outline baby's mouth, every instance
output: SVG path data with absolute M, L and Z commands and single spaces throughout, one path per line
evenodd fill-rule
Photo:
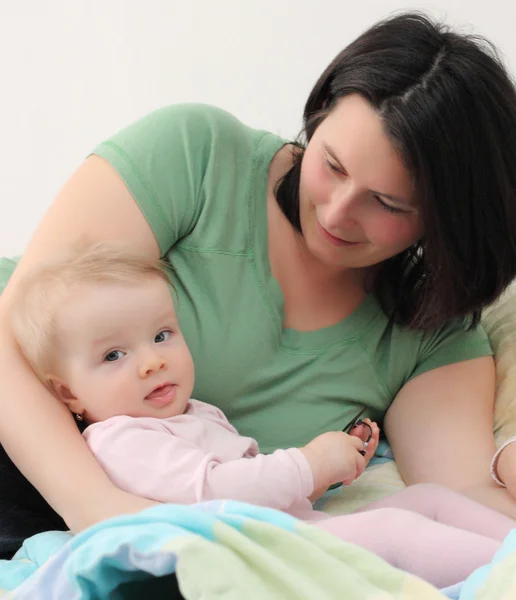
M 177 385 L 169 383 L 162 385 L 158 386 L 149 394 L 144 399 L 153 405 L 153 406 L 157 407 L 161 407 L 166 405 L 172 402 L 176 394 Z

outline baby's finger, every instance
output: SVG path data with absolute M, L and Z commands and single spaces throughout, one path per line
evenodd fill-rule
M 369 443 L 367 447 L 367 451 L 366 454 L 368 459 L 371 460 L 378 449 L 378 440 L 372 439 Z
M 372 422 L 369 418 L 365 418 L 367 419 L 364 419 L 364 423 L 368 423 L 366 424 L 371 428 L 372 436 L 379 436 L 380 430 L 377 423 L 373 421 Z M 369 429 L 370 428 L 366 427 L 365 426 L 365 430 L 366 428 L 369 434 Z
M 379 427 L 377 423 L 375 422 L 371 422 L 370 424 L 371 426 L 374 431 L 378 431 L 379 433 Z
M 375 447 L 377 448 L 379 444 L 380 432 L 379 428 L 376 428 L 376 431 L 374 431 L 373 438 L 375 443 Z
M 372 422 L 367 419 L 366 421 L 368 422 L 369 426 L 371 429 L 371 437 L 374 438 L 379 438 L 380 430 L 376 422 Z
M 364 442 L 371 442 L 374 435 L 374 424 L 368 419 L 364 419 L 363 423 L 360 424 L 350 432 L 350 434 L 360 438 Z
M 349 435 L 362 439 L 362 441 L 366 441 L 370 434 L 369 426 L 368 428 L 365 424 L 360 424 L 354 428 L 350 431 Z
M 369 462 L 374 455 L 376 451 L 377 447 L 377 443 L 376 443 L 372 440 L 370 441 L 366 449 L 366 452 L 365 457 L 367 462 Z
M 349 435 L 354 435 L 352 436 L 360 437 L 360 434 L 363 428 L 363 426 L 361 425 L 356 426 L 350 430 Z
M 357 451 L 361 451 L 363 448 L 364 443 L 363 441 L 360 437 L 354 436 L 350 434 L 349 437 L 352 444 L 355 448 Z
M 376 433 L 374 432 L 367 446 L 366 453 L 366 458 L 368 462 L 374 455 L 378 447 L 379 441 L 379 432 L 377 431 Z

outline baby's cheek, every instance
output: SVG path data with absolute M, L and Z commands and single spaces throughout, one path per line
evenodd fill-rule
M 107 377 L 103 376 L 99 377 L 95 380 L 95 385 L 97 389 L 97 393 L 95 399 L 96 409 L 109 416 L 112 414 L 121 414 L 120 409 L 121 405 L 129 403 L 131 399 L 131 394 L 134 395 L 134 391 L 128 383 L 125 378 L 119 376 L 119 374 L 111 374 Z

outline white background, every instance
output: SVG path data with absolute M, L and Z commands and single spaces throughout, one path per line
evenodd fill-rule
M 289 138 L 298 134 L 303 104 L 315 80 L 336 53 L 372 23 L 400 9 L 422 9 L 466 31 L 485 35 L 498 46 L 512 73 L 516 73 L 516 10 L 514 0 L 440 0 L 436 3 L 414 2 L 408 4 L 387 0 L 181 0 L 0 0 L 0 255 L 12 255 L 21 252 L 52 199 L 76 167 L 99 141 L 147 112 L 165 104 L 186 101 L 206 102 L 226 108 L 248 124 L 267 129 Z

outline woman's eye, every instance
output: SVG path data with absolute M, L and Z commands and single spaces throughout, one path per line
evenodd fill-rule
M 118 360 L 119 360 L 125 356 L 124 352 L 120 350 L 115 350 L 111 351 L 107 354 L 106 355 L 104 359 L 105 362 L 114 362 Z
M 161 343 L 167 341 L 170 337 L 171 335 L 171 331 L 167 330 L 158 333 L 155 337 L 155 343 Z
M 326 160 L 326 163 L 331 170 L 336 173 L 343 175 L 345 175 L 345 173 L 340 167 L 333 163 L 329 160 Z
M 402 209 L 388 205 L 378 196 L 374 196 L 376 200 L 381 206 L 383 209 L 390 213 L 395 214 L 402 214 L 406 212 L 402 210 Z

